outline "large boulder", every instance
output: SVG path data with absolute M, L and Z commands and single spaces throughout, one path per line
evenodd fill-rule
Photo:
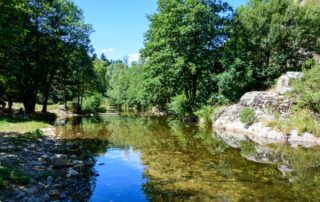
M 300 78 L 304 75 L 299 72 L 289 72 L 279 78 L 276 88 L 269 91 L 257 91 L 249 92 L 242 96 L 238 104 L 231 105 L 222 110 L 218 115 L 213 117 L 213 126 L 219 134 L 228 133 L 232 133 L 244 135 L 256 142 L 261 142 L 261 140 L 267 138 L 272 139 L 272 142 L 289 142 L 293 144 L 308 146 L 319 145 L 320 143 L 320 138 L 315 137 L 311 134 L 306 133 L 301 135 L 296 135 L 294 131 L 292 131 L 288 134 L 284 134 L 266 125 L 269 120 L 274 120 L 275 116 L 279 116 L 284 117 L 289 114 L 292 101 L 283 94 L 291 91 L 290 83 L 290 79 L 295 78 Z M 256 122 L 251 125 L 244 124 L 240 120 L 240 112 L 247 107 L 253 109 L 255 113 Z
M 279 94 L 275 92 L 261 91 L 252 91 L 254 92 L 249 92 L 245 94 L 245 95 L 241 97 L 239 104 L 243 106 L 252 108 L 258 110 L 262 110 L 266 113 L 268 113 L 268 111 L 277 111 L 283 114 L 288 112 L 290 108 L 292 101 L 284 96 L 280 95 Z

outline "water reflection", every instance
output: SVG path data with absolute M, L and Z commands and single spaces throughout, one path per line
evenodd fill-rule
M 184 125 L 173 119 L 137 117 L 133 116 L 108 116 L 100 118 L 86 118 L 75 124 L 70 123 L 57 128 L 62 136 L 69 139 L 81 139 L 88 143 L 84 145 L 96 154 L 97 161 L 94 168 L 99 175 L 96 179 L 92 197 L 92 201 L 110 200 L 142 201 L 146 200 L 157 201 L 249 201 L 271 200 L 280 201 L 305 200 L 313 201 L 320 198 L 318 188 L 320 184 L 320 154 L 319 148 L 307 149 L 299 147 L 293 148 L 287 145 L 267 144 L 259 141 L 255 143 L 245 137 L 238 134 L 212 134 L 210 128 L 199 128 L 193 125 Z

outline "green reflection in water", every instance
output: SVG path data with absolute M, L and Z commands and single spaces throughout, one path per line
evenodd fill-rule
M 96 153 L 104 153 L 107 148 L 125 148 L 132 147 L 132 149 L 141 153 L 141 160 L 145 166 L 144 175 L 148 180 L 142 187 L 148 199 L 155 201 L 186 201 L 269 201 L 311 201 L 320 200 L 318 188 L 320 184 L 319 162 L 320 152 L 319 148 L 308 149 L 302 148 L 293 148 L 287 145 L 261 145 L 249 141 L 237 140 L 237 136 L 234 141 L 238 141 L 237 148 L 224 139 L 223 142 L 219 135 L 213 135 L 211 128 L 200 128 L 194 125 L 185 125 L 174 119 L 139 117 L 133 116 L 108 116 L 97 118 L 88 118 L 57 128 L 63 137 L 73 139 L 100 140 L 107 144 L 101 144 Z M 96 150 L 95 145 L 90 146 Z

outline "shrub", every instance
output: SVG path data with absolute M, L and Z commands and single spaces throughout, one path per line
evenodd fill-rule
M 194 114 L 203 120 L 205 124 L 209 124 L 208 125 L 212 123 L 212 119 L 213 113 L 215 109 L 213 106 L 205 106 L 207 105 L 203 106 L 198 110 Z
M 295 98 L 296 102 L 296 106 L 295 107 L 299 109 L 308 109 L 314 112 L 319 113 L 320 113 L 320 65 L 316 65 L 310 69 L 304 71 L 304 77 L 301 79 L 297 79 L 293 81 L 293 92 L 290 94 Z
M 250 125 L 254 123 L 256 117 L 255 112 L 253 109 L 247 107 L 243 109 L 240 112 L 240 121 L 245 124 L 248 125 Z
M 186 106 L 187 100 L 185 95 L 183 94 L 179 95 L 178 95 L 172 98 L 170 103 L 168 105 L 169 110 L 172 111 L 182 117 L 186 115 L 187 111 Z
M 102 96 L 97 94 L 96 94 L 85 98 L 82 105 L 83 112 L 87 114 L 94 113 L 95 113 L 99 112 L 99 108 L 102 101 Z
M 283 133 L 286 134 L 295 129 L 297 130 L 299 134 L 303 133 L 308 132 L 316 136 L 320 136 L 320 125 L 317 120 L 316 118 L 310 111 L 306 110 L 300 110 L 295 112 L 287 117 L 283 119 L 276 119 L 267 123 L 268 126 L 277 129 Z
M 212 123 L 212 119 L 215 119 L 217 115 L 225 106 L 210 106 L 207 105 L 203 106 L 198 110 L 195 113 L 195 115 L 202 119 L 206 125 L 211 125 Z

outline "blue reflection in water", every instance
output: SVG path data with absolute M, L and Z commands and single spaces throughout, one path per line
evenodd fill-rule
M 126 149 L 120 148 L 111 148 L 106 151 L 106 153 L 97 157 L 97 161 L 95 167 L 96 170 L 99 175 L 96 180 L 96 186 L 92 196 L 91 201 L 95 202 L 110 201 L 147 201 L 143 192 L 141 189 L 142 185 L 147 181 L 143 177 L 144 167 L 140 160 L 140 153 L 134 151 L 130 148 Z

